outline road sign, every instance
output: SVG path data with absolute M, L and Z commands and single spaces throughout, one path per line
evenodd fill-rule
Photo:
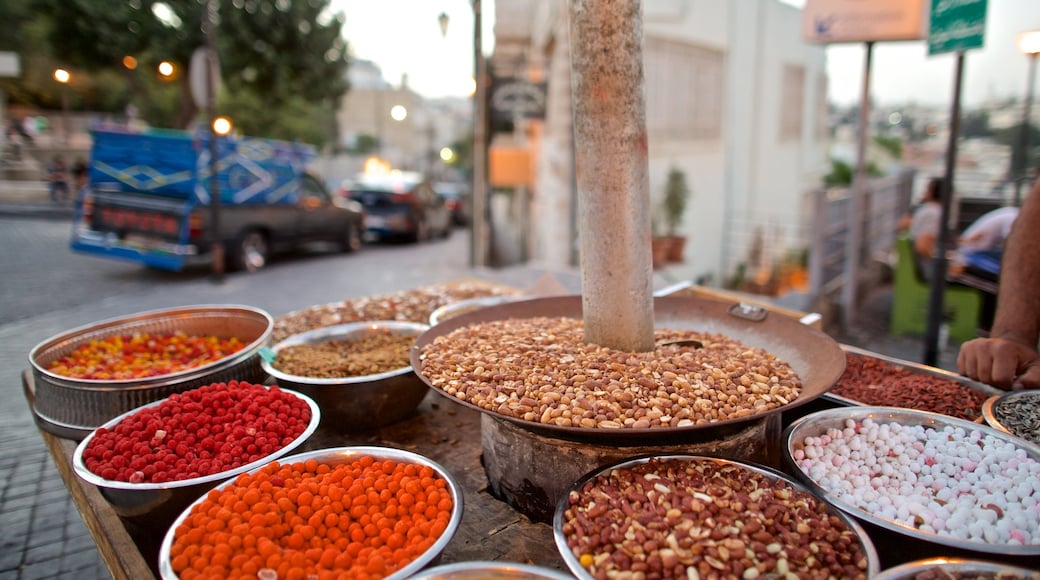
M 518 78 L 506 77 L 493 77 L 490 95 L 490 108 L 492 121 L 511 121 L 518 118 L 537 119 L 544 118 L 546 102 L 546 83 L 537 83 Z
M 984 43 L 984 37 L 987 7 L 987 0 L 931 0 L 931 12 L 928 39 L 928 54 L 931 55 L 982 47 Z
M 927 32 L 927 0 L 807 0 L 802 12 L 802 27 L 803 37 L 807 42 L 828 43 L 913 40 L 925 39 Z

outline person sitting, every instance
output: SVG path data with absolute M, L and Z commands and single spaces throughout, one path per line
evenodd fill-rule
M 926 187 L 921 202 L 913 212 L 910 218 L 908 236 L 912 242 L 917 260 L 918 270 L 924 279 L 931 280 L 933 267 L 932 263 L 938 243 L 939 234 L 942 223 L 942 178 L 931 178 Z
M 1019 207 L 1009 206 L 990 211 L 976 219 L 963 233 L 958 240 L 958 251 L 957 264 L 970 273 L 994 280 L 999 276 L 1001 255 L 1006 240 L 1019 213 Z

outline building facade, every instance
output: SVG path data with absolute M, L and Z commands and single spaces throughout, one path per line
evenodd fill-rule
M 688 238 L 685 262 L 668 266 L 673 278 L 720 284 L 737 271 L 750 271 L 806 249 L 810 222 L 809 191 L 818 187 L 828 168 L 825 53 L 823 47 L 806 44 L 801 37 L 801 10 L 775 0 L 644 0 L 643 5 L 643 56 L 651 202 L 659 205 L 668 172 L 673 168 L 683 171 L 692 192 L 679 232 Z M 561 0 L 514 0 L 496 3 L 494 75 L 522 76 L 547 83 L 545 117 L 518 122 L 510 134 L 495 133 L 491 147 L 527 147 L 531 154 L 531 188 L 524 194 L 530 205 L 525 249 L 530 260 L 551 266 L 576 265 L 576 203 L 571 133 L 570 52 L 567 36 L 567 3 Z

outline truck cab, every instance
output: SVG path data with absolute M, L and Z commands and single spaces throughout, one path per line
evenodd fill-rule
M 313 241 L 334 241 L 345 251 L 360 250 L 364 231 L 364 210 L 358 203 L 333 197 L 306 165 L 316 156 L 310 145 L 255 138 L 224 138 L 218 142 L 216 161 L 210 159 L 209 135 L 160 130 L 137 132 L 98 129 L 92 132 L 93 140 L 87 186 L 78 196 L 71 245 L 74 251 L 139 263 L 151 267 L 176 271 L 211 260 L 214 241 L 223 244 L 231 269 L 251 271 L 265 267 L 272 253 Z M 209 168 L 217 167 L 215 179 Z

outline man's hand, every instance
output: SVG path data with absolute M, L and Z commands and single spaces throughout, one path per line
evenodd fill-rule
M 997 338 L 980 338 L 964 343 L 960 350 L 957 363 L 959 372 L 968 377 L 1002 389 L 1040 389 L 1040 355 L 1035 348 L 1012 340 Z

